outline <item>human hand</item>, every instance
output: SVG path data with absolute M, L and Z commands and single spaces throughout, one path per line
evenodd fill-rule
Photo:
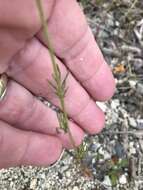
M 67 148 L 71 147 L 70 141 L 67 134 L 57 134 L 58 123 L 56 113 L 38 100 L 35 96 L 42 96 L 57 106 L 59 106 L 58 99 L 49 85 L 48 80 L 52 81 L 52 66 L 44 38 L 42 35 L 41 25 L 35 1 L 31 0 L 21 1 L 23 0 L 5 1 L 0 2 L 0 73 L 5 73 L 9 76 L 9 80 L 6 93 L 0 104 L 0 168 L 21 165 L 48 165 L 56 161 L 59 157 L 63 147 Z M 66 108 L 69 118 L 69 125 L 73 135 L 76 145 L 80 145 L 85 133 L 94 134 L 100 132 L 104 125 L 104 113 L 98 107 L 95 102 L 98 101 L 104 101 L 110 99 L 114 92 L 115 86 L 113 77 L 110 70 L 105 61 L 88 27 L 83 14 L 75 0 L 62 0 L 58 1 L 50 0 L 43 1 L 46 15 L 49 33 L 55 51 L 56 61 L 59 65 L 63 79 L 66 74 L 68 69 L 70 73 L 67 79 L 67 84 L 68 90 L 65 99 Z

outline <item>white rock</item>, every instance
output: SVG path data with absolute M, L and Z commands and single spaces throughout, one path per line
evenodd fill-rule
M 133 80 L 129 80 L 129 85 L 130 83 L 131 88 L 135 89 L 136 87 L 137 81 Z
M 68 177 L 68 179 L 71 175 L 71 172 L 67 171 L 66 173 L 66 177 Z
M 115 21 L 115 25 L 118 26 L 121 24 L 117 21 Z
M 112 185 L 111 181 L 109 177 L 110 176 L 105 176 L 104 179 L 103 184 L 109 187 L 113 186 Z
M 137 127 L 137 125 L 136 121 L 133 117 L 129 117 L 129 120 L 128 118 L 130 126 L 135 127 Z
M 79 189 L 76 185 L 75 187 L 74 185 L 73 190 L 79 190 Z
M 48 181 L 45 186 L 47 189 L 50 189 L 51 185 Z
M 101 147 L 98 152 L 100 153 L 98 154 L 104 155 L 104 152 L 103 147 Z
M 134 145 L 134 142 L 132 140 L 129 144 L 129 145 L 131 149 Z
M 107 152 L 105 152 L 104 157 L 105 160 L 107 160 L 111 158 L 111 155 Z
M 118 106 L 119 108 L 120 103 L 118 99 L 114 99 L 116 100 L 112 100 L 111 103 L 111 108 L 113 109 L 117 109 Z
M 30 189 L 35 190 L 36 188 L 37 183 L 37 179 L 32 179 L 31 183 L 30 184 Z
M 125 175 L 121 175 L 119 178 L 119 183 L 123 185 L 127 183 L 127 179 Z
M 130 151 L 131 154 L 136 154 L 136 149 L 135 148 L 131 148 Z
M 134 142 L 130 142 L 129 144 L 129 148 L 130 154 L 136 154 L 136 148 L 134 146 Z

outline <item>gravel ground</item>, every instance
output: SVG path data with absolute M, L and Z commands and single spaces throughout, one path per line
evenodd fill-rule
M 87 19 L 92 29 L 96 39 L 103 52 L 107 61 L 110 65 L 116 78 L 117 89 L 115 94 L 111 101 L 104 103 L 98 103 L 106 114 L 106 127 L 101 134 L 92 136 L 86 136 L 85 143 L 88 150 L 83 161 L 90 169 L 92 175 L 86 176 L 81 175 L 80 170 L 74 163 L 73 155 L 66 152 L 64 153 L 62 159 L 54 166 L 50 168 L 24 167 L 11 168 L 7 170 L 2 169 L 0 172 L 0 189 L 5 190 L 90 190 L 143 190 L 143 1 L 139 0 L 116 0 L 112 1 L 100 0 L 87 0 L 87 3 L 84 8 Z

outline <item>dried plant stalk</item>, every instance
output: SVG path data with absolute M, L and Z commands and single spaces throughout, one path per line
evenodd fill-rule
M 43 29 L 44 35 L 46 42 L 46 44 L 49 49 L 49 51 L 53 68 L 53 73 L 52 75 L 54 82 L 53 84 L 50 80 L 49 83 L 55 91 L 55 93 L 59 99 L 60 103 L 61 110 L 58 114 L 57 112 L 57 116 L 59 123 L 60 129 L 64 130 L 65 133 L 68 133 L 72 146 L 73 147 L 75 151 L 75 155 L 74 156 L 78 165 L 79 163 L 82 169 L 86 168 L 83 165 L 82 167 L 81 160 L 82 160 L 84 155 L 85 155 L 85 149 L 83 144 L 77 148 L 76 145 L 68 125 L 68 116 L 65 108 L 65 104 L 64 100 L 67 90 L 66 84 L 66 80 L 68 76 L 68 72 L 66 75 L 64 79 L 62 80 L 60 69 L 58 65 L 55 60 L 55 57 L 54 50 L 51 43 L 48 31 L 47 22 L 44 15 L 42 4 L 41 0 L 36 0 L 38 10 L 42 25 L 43 25 Z

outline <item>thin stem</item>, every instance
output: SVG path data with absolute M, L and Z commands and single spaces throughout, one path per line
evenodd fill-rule
M 60 102 L 61 112 L 58 116 L 59 123 L 60 127 L 61 128 L 66 132 L 68 133 L 70 141 L 73 147 L 76 152 L 75 157 L 77 162 L 76 163 L 80 164 L 81 167 L 84 171 L 85 169 L 86 168 L 82 165 L 81 160 L 82 159 L 81 156 L 82 155 L 80 149 L 80 147 L 76 147 L 76 145 L 68 124 L 68 116 L 66 111 L 64 99 L 66 91 L 65 85 L 65 81 L 67 77 L 67 75 L 63 81 L 62 82 L 60 70 L 58 65 L 57 64 L 55 60 L 55 57 L 54 50 L 51 43 L 48 31 L 47 24 L 44 14 L 42 5 L 41 0 L 36 0 L 38 10 L 42 25 L 43 25 L 43 30 L 46 43 L 47 47 L 49 48 L 49 52 L 50 54 L 51 60 L 53 67 L 53 73 L 52 75 L 55 82 L 55 84 L 53 84 L 49 81 L 50 85 L 51 83 L 52 87 L 54 87 L 56 91 L 56 95 L 58 96 Z
M 65 107 L 64 99 L 62 90 L 61 86 L 62 86 L 61 82 L 59 78 L 58 70 L 56 64 L 54 53 L 54 50 L 51 43 L 48 31 L 47 24 L 44 14 L 42 5 L 41 0 L 36 0 L 37 6 L 39 11 L 39 15 L 41 20 L 42 26 L 43 24 L 43 28 L 44 36 L 46 41 L 46 45 L 48 46 L 51 59 L 53 67 L 55 79 L 57 87 L 58 95 L 60 101 L 62 113 L 64 118 L 64 124 L 68 127 L 68 118 L 67 113 Z M 70 129 L 68 128 L 68 131 L 69 137 L 71 141 L 73 147 L 75 150 L 76 146 L 74 140 L 71 133 Z
M 67 121 L 68 121 L 66 112 L 63 98 L 62 96 L 61 81 L 59 80 L 57 67 L 56 64 L 54 53 L 54 49 L 53 48 L 50 40 L 48 31 L 47 24 L 44 14 L 42 5 L 41 0 L 36 0 L 38 9 L 39 9 L 39 14 L 41 21 L 43 25 L 44 36 L 46 40 L 46 45 L 48 46 L 49 50 L 52 63 L 54 72 L 55 78 L 57 85 L 57 89 L 59 93 L 60 102 L 61 104 L 61 108 L 63 112 L 65 119 L 66 119 L 66 123 L 68 123 Z

